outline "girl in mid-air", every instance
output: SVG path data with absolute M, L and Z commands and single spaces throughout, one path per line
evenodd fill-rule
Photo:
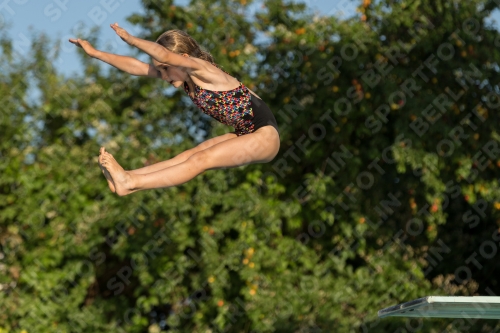
M 164 33 L 154 42 L 144 40 L 133 36 L 115 23 L 110 26 L 122 40 L 148 54 L 152 59 L 152 66 L 133 58 L 107 53 L 94 49 L 89 42 L 79 39 L 69 39 L 71 43 L 83 48 L 88 55 L 98 59 L 132 75 L 160 78 L 177 88 L 182 86 L 197 107 L 220 122 L 234 127 L 235 131 L 208 140 L 168 160 L 138 169 L 127 171 L 122 168 L 110 153 L 101 146 L 99 156 L 99 164 L 111 190 L 121 196 L 141 190 L 170 187 L 185 183 L 207 170 L 234 167 L 255 163 L 267 163 L 277 155 L 280 143 L 276 120 L 268 106 L 253 92 L 236 79 L 218 67 L 209 53 L 201 49 L 195 40 L 183 31 L 171 30 Z

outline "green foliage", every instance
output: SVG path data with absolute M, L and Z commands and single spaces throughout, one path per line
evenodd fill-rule
M 143 38 L 154 40 L 163 30 L 183 28 L 213 54 L 217 62 L 264 98 L 280 123 L 281 152 L 272 163 L 226 170 L 210 171 L 177 188 L 140 192 L 121 198 L 110 193 L 97 165 L 98 148 L 103 145 L 129 170 L 173 157 L 204 139 L 230 130 L 214 123 L 189 104 L 181 91 L 165 91 L 162 82 L 127 76 L 115 70 L 103 74 L 94 61 L 85 60 L 85 77 L 62 78 L 47 57 L 53 45 L 37 37 L 32 59 L 17 58 L 8 40 L 1 40 L 0 108 L 0 332 L 156 332 L 161 328 L 182 332 L 262 332 L 351 331 L 390 332 L 417 326 L 425 332 L 457 331 L 462 323 L 469 333 L 492 330 L 495 324 L 478 321 L 429 320 L 412 322 L 394 319 L 376 320 L 377 309 L 427 295 L 465 295 L 498 293 L 498 264 L 479 251 L 486 240 L 498 241 L 500 198 L 497 176 L 500 158 L 498 129 L 499 33 L 485 24 L 485 11 L 496 7 L 492 1 L 364 1 L 357 16 L 349 20 L 309 15 L 304 5 L 278 0 L 266 1 L 253 17 L 246 13 L 253 1 L 202 0 L 185 7 L 174 6 L 172 1 L 143 1 L 146 15 L 132 15 L 130 20 L 144 29 Z M 465 266 L 472 272 L 468 280 L 456 270 Z M 466 261 L 475 252 L 482 269 Z M 40 91 L 36 101 L 28 98 L 33 89 Z

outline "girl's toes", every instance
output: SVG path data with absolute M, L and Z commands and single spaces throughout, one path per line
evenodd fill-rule
M 109 153 L 105 152 L 104 155 L 104 159 L 105 157 L 106 161 L 110 163 L 116 161 L 113 156 L 114 155 L 112 155 Z

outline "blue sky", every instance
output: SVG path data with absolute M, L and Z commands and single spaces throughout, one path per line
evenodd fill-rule
M 134 13 L 143 11 L 139 0 L 93 0 L 89 1 L 75 0 L 0 0 L 0 32 L 9 27 L 8 34 L 14 42 L 14 48 L 23 55 L 29 55 L 29 41 L 34 32 L 45 32 L 54 39 L 64 40 L 61 55 L 53 62 L 59 67 L 61 72 L 67 75 L 80 69 L 79 60 L 76 51 L 76 47 L 67 42 L 68 38 L 76 36 L 79 30 L 83 35 L 90 35 L 89 28 L 96 26 L 101 26 L 101 33 L 98 37 L 100 48 L 109 52 L 121 54 L 129 54 L 132 50 L 116 36 L 109 26 L 110 23 L 117 22 L 133 34 L 137 28 L 127 23 L 125 18 Z M 349 16 L 354 14 L 356 5 L 360 2 L 356 0 L 301 0 L 313 10 L 325 15 Z M 186 4 L 189 0 L 177 0 L 176 4 Z M 500 16 L 498 12 L 493 17 L 500 22 Z
M 64 74 L 68 75 L 80 69 L 80 62 L 76 52 L 76 47 L 68 42 L 68 38 L 75 37 L 79 30 L 83 36 L 90 35 L 89 29 L 98 25 L 102 30 L 99 36 L 99 45 L 101 49 L 118 54 L 129 54 L 132 50 L 116 36 L 109 26 L 109 24 L 116 22 L 133 34 L 137 28 L 126 22 L 125 18 L 134 13 L 142 12 L 142 7 L 139 0 L 94 0 L 90 1 L 64 0 L 0 0 L 0 31 L 8 27 L 8 34 L 14 42 L 14 46 L 18 52 L 24 55 L 29 55 L 29 41 L 34 33 L 43 32 L 55 39 L 63 41 L 61 54 L 54 62 Z M 353 15 L 355 8 L 355 3 L 350 0 L 301 0 L 313 10 L 326 15 Z M 177 0 L 177 4 L 186 4 L 189 0 Z

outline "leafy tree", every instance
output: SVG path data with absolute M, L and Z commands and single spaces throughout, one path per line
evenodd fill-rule
M 498 32 L 486 24 L 487 13 L 499 5 L 492 1 L 362 1 L 357 16 L 348 20 L 312 15 L 305 5 L 278 0 L 266 1 L 253 16 L 247 13 L 259 4 L 249 1 L 203 0 L 184 7 L 169 1 L 143 1 L 146 15 L 132 15 L 130 20 L 144 29 L 143 38 L 153 39 L 166 29 L 181 28 L 188 32 L 213 54 L 217 62 L 264 98 L 279 119 L 282 151 L 272 163 L 204 173 L 185 185 L 170 189 L 141 192 L 119 198 L 110 193 L 97 165 L 98 148 L 104 144 L 128 170 L 175 156 L 203 139 L 229 131 L 196 110 L 182 92 L 166 89 L 162 82 L 128 76 L 115 70 L 105 71 L 94 61 L 84 57 L 85 76 L 63 78 L 51 64 L 53 46 L 41 36 L 34 37 L 33 59 L 19 59 L 7 38 L 1 41 L 0 93 L 2 104 L 0 122 L 0 206 L 0 328 L 8 332 L 137 332 L 166 330 L 191 332 L 414 331 L 460 331 L 479 332 L 496 328 L 494 323 L 476 320 L 376 320 L 377 309 L 430 294 L 461 295 L 497 293 L 498 264 L 493 259 L 498 244 L 499 196 L 496 174 L 499 159 L 496 109 L 500 106 L 498 92 Z

